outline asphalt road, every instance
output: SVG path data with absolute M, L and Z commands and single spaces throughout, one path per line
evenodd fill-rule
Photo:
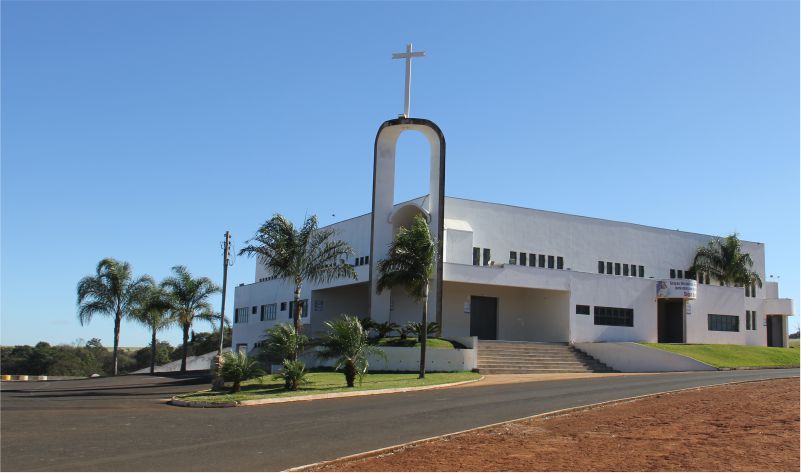
M 729 382 L 799 376 L 799 369 L 678 373 L 466 387 L 384 395 L 222 409 L 196 409 L 167 406 L 162 400 L 171 394 L 204 388 L 199 378 L 180 379 L 144 376 L 30 383 L 1 383 L 0 468 L 4 471 L 78 470 L 171 471 L 275 471 L 423 438 L 569 407 L 669 390 Z

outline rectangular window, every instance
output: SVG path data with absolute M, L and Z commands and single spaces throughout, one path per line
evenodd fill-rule
M 621 275 L 621 264 L 619 263 L 615 263 L 615 275 Z
M 745 297 L 750 297 L 750 286 L 746 285 L 748 286 L 745 286 Z
M 516 263 L 517 265 L 517 253 L 514 251 L 510 251 L 509 255 L 509 264 L 515 265 Z
M 610 274 L 609 275 L 613 274 L 613 263 L 611 262 L 607 262 L 606 265 L 606 274 Z
M 645 273 L 644 266 L 640 266 L 642 265 L 638 266 L 639 277 L 643 278 L 645 277 Z
M 538 256 L 538 265 L 540 268 L 544 268 L 545 266 L 545 255 L 541 254 L 539 255 Z
M 301 318 L 308 317 L 308 299 L 304 299 L 300 301 L 301 313 Z M 289 301 L 289 318 L 294 318 L 295 310 L 295 305 L 294 301 Z
M 364 257 L 364 264 L 369 264 L 369 255 L 368 255 Z
M 555 265 L 555 261 L 554 256 L 550 255 L 548 255 L 548 268 L 550 269 L 554 269 Z
M 754 298 L 756 297 L 756 286 L 754 283 L 751 287 L 751 297 Z
M 604 274 L 605 270 L 605 265 L 604 261 L 598 261 L 598 273 L 603 274 Z
M 486 248 L 484 249 L 483 250 L 483 264 L 484 266 L 488 266 L 491 259 L 491 253 L 490 249 Z
M 739 332 L 739 317 L 737 316 L 713 314 L 708 314 L 708 330 L 713 331 L 724 331 Z
M 523 252 L 520 252 L 520 265 L 525 266 L 527 265 L 527 254 Z
M 581 315 L 590 315 L 590 306 L 588 305 L 576 305 L 576 314 Z
M 682 279 L 684 278 L 683 271 L 681 270 L 677 270 L 677 275 L 678 279 Z
M 265 305 L 261 305 L 260 308 L 260 321 L 264 321 L 266 316 L 266 310 L 267 306 Z
M 534 267 L 536 266 L 536 254 L 529 254 L 528 256 L 529 262 L 529 266 Z
M 675 279 L 676 277 L 676 273 L 675 269 L 670 269 L 670 279 Z
M 268 304 L 267 307 L 266 320 L 275 320 L 276 318 L 277 306 L 276 302 L 271 304 Z
M 623 264 L 623 276 L 629 276 L 629 265 L 627 264 Z
M 636 265 L 632 264 L 630 266 L 630 274 L 632 277 L 636 277 L 637 275 L 636 268 L 637 270 Z
M 564 262 L 563 257 L 559 256 L 558 258 L 557 256 L 557 269 L 564 269 Z
M 756 311 L 752 311 L 751 315 L 752 317 L 752 330 L 756 330 L 757 328 L 757 324 L 756 319 L 757 313 Z
M 251 313 L 255 315 L 256 314 L 258 309 L 257 306 L 252 306 L 252 308 Z
M 240 308 L 235 309 L 234 323 L 247 323 L 249 316 L 249 309 L 246 307 Z
M 480 265 L 480 248 L 478 247 L 474 247 L 473 250 L 473 255 L 472 264 L 477 266 Z
M 594 325 L 621 326 L 633 327 L 633 309 L 624 308 L 602 307 L 595 306 L 594 311 Z
M 710 276 L 708 272 L 704 274 L 704 284 L 709 285 L 710 283 Z
M 281 302 L 280 306 L 280 310 L 282 311 L 286 311 L 287 307 L 287 303 L 285 302 Z
M 746 330 L 751 330 L 751 312 L 752 311 L 748 310 L 746 312 Z

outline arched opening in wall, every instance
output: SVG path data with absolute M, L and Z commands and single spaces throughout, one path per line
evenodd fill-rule
M 414 300 L 408 295 L 403 287 L 392 287 L 390 294 L 390 315 L 389 320 L 402 326 L 412 321 L 419 322 L 422 312 L 422 305 Z M 397 233 L 402 226 L 407 227 L 411 225 L 416 215 L 421 214 L 430 224 L 430 214 L 415 203 L 410 203 L 395 210 L 389 218 L 393 226 L 393 236 Z
M 430 170 L 431 150 L 427 139 L 423 134 L 415 131 L 404 131 L 398 138 L 396 151 L 395 170 L 395 188 L 393 204 L 405 202 L 428 194 L 430 183 Z

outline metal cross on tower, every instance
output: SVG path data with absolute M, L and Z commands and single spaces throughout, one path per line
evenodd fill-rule
M 411 72 L 411 68 L 412 58 L 417 57 L 425 57 L 425 51 L 416 52 L 412 52 L 412 43 L 407 44 L 405 53 L 392 53 L 392 59 L 406 59 L 405 95 L 404 108 L 404 117 L 407 118 L 410 116 L 410 94 Z

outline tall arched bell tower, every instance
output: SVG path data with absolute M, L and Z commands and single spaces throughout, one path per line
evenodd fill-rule
M 376 290 L 378 277 L 377 267 L 378 261 L 386 258 L 397 227 L 395 220 L 403 214 L 403 208 L 396 212 L 393 205 L 395 190 L 396 151 L 399 135 L 407 130 L 421 133 L 427 138 L 430 148 L 429 197 L 423 200 L 420 206 L 414 205 L 425 215 L 437 244 L 436 266 L 429 292 L 428 311 L 430 317 L 442 326 L 442 299 L 445 165 L 445 140 L 441 130 L 435 123 L 427 119 L 402 117 L 382 123 L 375 138 L 370 263 L 370 317 L 377 322 L 385 322 L 389 320 L 390 312 L 390 294 L 388 290 L 379 295 Z

